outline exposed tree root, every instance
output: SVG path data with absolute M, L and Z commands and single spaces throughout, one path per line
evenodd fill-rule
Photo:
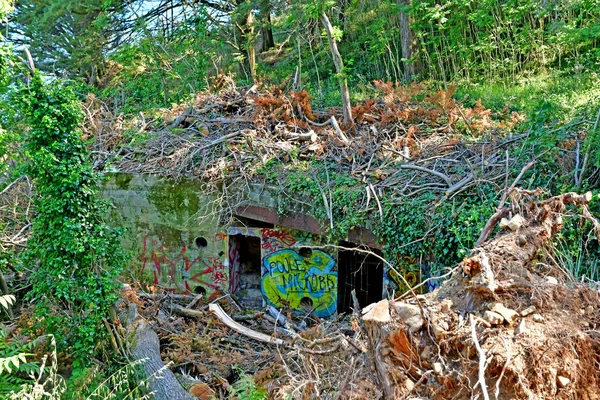
M 585 208 L 592 195 L 569 193 L 538 201 L 540 193 L 515 189 L 512 196 L 512 207 L 503 212 L 512 219 L 503 225 L 507 230 L 477 247 L 463 261 L 456 272 L 436 292 L 389 305 L 391 319 L 369 334 L 387 343 L 378 349 L 385 362 L 386 379 L 395 382 L 393 395 L 384 392 L 386 398 L 404 398 L 410 394 L 434 399 L 483 397 L 501 399 L 598 399 L 600 391 L 600 337 L 596 334 L 600 321 L 598 291 L 586 286 L 568 287 L 559 280 L 558 271 L 535 261 L 547 251 L 552 238 L 562 227 L 562 214 L 568 206 L 574 206 L 597 227 L 597 223 Z M 423 320 L 416 330 L 413 322 Z

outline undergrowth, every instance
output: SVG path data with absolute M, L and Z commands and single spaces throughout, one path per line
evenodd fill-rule
M 231 398 L 241 400 L 262 400 L 267 399 L 269 393 L 265 389 L 257 385 L 253 377 L 247 374 L 242 370 L 238 368 L 237 371 L 239 375 L 239 379 L 235 383 L 233 386 L 233 389 L 231 393 Z

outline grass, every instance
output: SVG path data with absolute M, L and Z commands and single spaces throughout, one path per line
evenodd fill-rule
M 542 112 L 544 121 L 539 122 L 565 123 L 584 114 L 589 117 L 596 113 L 600 104 L 600 76 L 596 73 L 581 73 L 579 74 L 549 74 L 536 76 L 511 84 L 497 82 L 488 84 L 468 85 L 457 85 L 456 97 L 468 105 L 473 104 L 477 99 L 481 99 L 483 105 L 494 110 L 500 110 L 505 107 L 512 111 L 517 111 L 525 114 L 533 119 Z
M 567 244 L 562 241 L 558 241 L 555 246 L 555 257 L 558 264 L 572 277 L 585 283 L 594 282 L 600 282 L 600 260 L 587 252 L 586 247 L 586 243 L 581 240 L 580 245 L 577 252 L 574 254 L 568 250 Z

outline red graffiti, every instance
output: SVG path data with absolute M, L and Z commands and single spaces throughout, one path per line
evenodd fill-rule
M 225 241 L 227 237 L 227 234 L 225 233 L 217 233 L 216 235 L 215 233 L 214 240 L 217 241 Z
M 296 243 L 296 239 L 290 234 L 286 232 L 277 230 L 267 229 L 266 228 L 262 230 L 262 242 L 261 247 L 266 250 L 270 252 L 274 252 L 278 250 L 282 247 L 288 247 L 292 246 Z
M 230 289 L 233 294 L 238 290 L 240 282 L 239 272 L 240 262 L 240 250 L 239 252 L 240 243 L 234 239 L 230 239 L 229 244 L 229 258 L 230 270 L 229 274 L 230 278 Z
M 190 284 L 192 281 L 205 287 L 209 287 L 213 289 L 221 289 L 227 280 L 227 275 L 224 271 L 225 269 L 220 258 L 216 257 L 207 257 L 205 258 L 200 255 L 192 259 L 187 247 L 183 241 L 180 247 L 175 248 L 171 247 L 166 247 L 155 237 L 150 237 L 146 235 L 143 240 L 143 252 L 141 256 L 142 268 L 142 273 L 150 261 L 153 267 L 154 283 L 157 285 L 162 285 L 167 289 L 175 291 L 191 291 Z M 190 271 L 193 270 L 200 271 L 191 276 Z

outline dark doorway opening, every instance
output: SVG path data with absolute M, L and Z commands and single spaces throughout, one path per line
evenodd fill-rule
M 242 303 L 249 307 L 262 307 L 261 278 L 261 239 L 258 237 L 248 236 L 239 234 L 229 236 L 229 251 L 231 292 L 235 294 Z
M 382 300 L 383 291 L 384 264 L 382 260 L 373 254 L 369 254 L 355 250 L 340 250 L 338 254 L 338 313 L 346 313 L 350 311 L 353 306 L 351 291 L 355 290 L 357 299 L 361 308 L 378 301 Z M 381 256 L 381 252 L 376 249 L 361 246 L 359 247 Z M 360 246 L 351 243 L 343 242 L 339 245 L 349 248 L 356 248 Z

